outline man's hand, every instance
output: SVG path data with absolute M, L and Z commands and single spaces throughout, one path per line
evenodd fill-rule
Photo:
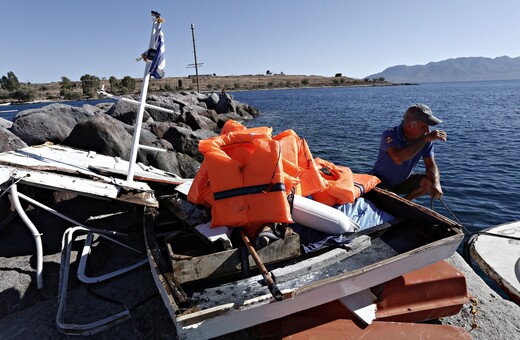
M 433 199 L 437 199 L 437 200 L 441 198 L 443 194 L 442 187 L 441 189 L 440 183 L 433 183 L 430 194 L 430 197 Z
M 447 135 L 445 131 L 441 130 L 434 130 L 424 135 L 427 141 L 429 141 L 442 140 L 440 141 L 446 142 L 447 140 Z

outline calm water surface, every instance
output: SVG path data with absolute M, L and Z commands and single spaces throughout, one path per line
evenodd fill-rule
M 494 82 L 442 83 L 411 86 L 299 89 L 237 92 L 233 94 L 236 100 L 255 106 L 262 114 L 247 126 L 269 125 L 277 133 L 290 128 L 306 139 L 314 156 L 329 160 L 337 164 L 349 166 L 356 172 L 369 172 L 376 158 L 381 134 L 384 129 L 399 124 L 403 114 L 407 107 L 414 103 L 426 103 L 443 122 L 439 127 L 448 133 L 447 143 L 436 142 L 435 148 L 436 160 L 440 169 L 444 195 L 443 200 L 465 227 L 471 231 L 479 230 L 498 224 L 520 219 L 520 162 L 519 158 L 520 130 L 520 81 L 499 81 Z M 433 207 L 437 211 L 451 218 L 451 214 L 438 202 Z M 429 207 L 429 197 L 417 201 Z

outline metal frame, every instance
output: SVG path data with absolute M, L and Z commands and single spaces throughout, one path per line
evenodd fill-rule
M 118 232 L 102 230 L 88 227 L 73 219 L 68 217 L 49 207 L 17 191 L 17 184 L 13 183 L 9 189 L 15 209 L 31 232 L 34 238 L 36 249 L 36 270 L 37 288 L 40 289 L 43 287 L 43 279 L 42 275 L 43 269 L 43 254 L 41 237 L 42 235 L 35 226 L 25 212 L 20 202 L 20 198 L 61 218 L 92 232 L 103 234 L 126 236 L 126 234 Z M 118 241 L 107 236 L 103 236 L 106 238 L 127 248 L 128 246 Z M 132 249 L 134 248 L 128 247 Z
M 88 257 L 91 252 L 91 247 L 94 236 L 95 233 L 89 232 L 86 237 L 84 246 L 81 255 L 77 273 L 78 279 L 83 282 L 88 284 L 101 282 L 125 273 L 137 268 L 146 263 L 148 263 L 148 259 L 144 259 L 134 264 L 99 276 L 92 277 L 86 276 L 86 269 Z M 126 248 L 136 251 L 140 253 L 141 252 L 129 247 Z
M 90 232 L 90 230 L 80 226 L 76 226 L 66 230 L 63 236 L 62 243 L 62 249 L 60 271 L 60 277 L 58 291 L 58 307 L 56 317 L 56 325 L 59 331 L 64 334 L 85 335 L 90 335 L 106 329 L 129 318 L 130 316 L 130 311 L 125 308 L 125 310 L 94 322 L 83 324 L 69 323 L 65 322 L 64 314 L 66 309 L 67 299 L 67 293 L 71 252 L 74 239 L 73 235 L 76 231 L 85 232 Z

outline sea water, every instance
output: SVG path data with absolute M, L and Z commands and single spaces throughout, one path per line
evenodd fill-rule
M 233 96 L 238 101 L 250 104 L 260 110 L 261 115 L 246 124 L 250 126 L 271 125 L 276 133 L 292 128 L 300 137 L 306 138 L 313 155 L 349 167 L 355 172 L 365 173 L 370 171 L 377 156 L 381 134 L 387 128 L 399 124 L 406 108 L 415 103 L 426 103 L 443 122 L 435 128 L 446 130 L 448 137 L 447 143 L 435 141 L 435 158 L 441 174 L 441 182 L 444 194 L 443 201 L 451 211 L 446 210 L 440 202 L 433 202 L 433 209 L 454 220 L 453 214 L 472 233 L 498 224 L 520 219 L 520 80 L 514 81 L 496 81 L 428 84 L 400 86 L 317 88 L 234 92 Z M 431 201 L 427 196 L 416 201 L 421 204 L 431 208 Z M 425 171 L 421 164 L 418 171 Z

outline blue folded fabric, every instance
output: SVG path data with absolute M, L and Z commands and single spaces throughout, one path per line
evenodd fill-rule
M 362 197 L 358 197 L 353 204 L 349 203 L 344 204 L 336 206 L 336 208 L 344 213 L 348 216 L 361 227 L 361 230 L 381 224 L 385 222 L 391 221 L 394 217 L 386 212 L 381 210 L 376 207 L 374 203 Z
M 370 201 L 361 197 L 356 200 L 354 204 L 348 203 L 334 207 L 347 215 L 354 221 L 359 224 L 362 230 L 393 220 L 393 216 L 379 209 Z M 348 248 L 351 239 L 348 237 L 351 233 L 340 235 L 330 235 L 302 225 L 295 223 L 290 226 L 294 231 L 300 235 L 300 241 L 303 253 L 308 253 L 319 249 L 325 246 Z

